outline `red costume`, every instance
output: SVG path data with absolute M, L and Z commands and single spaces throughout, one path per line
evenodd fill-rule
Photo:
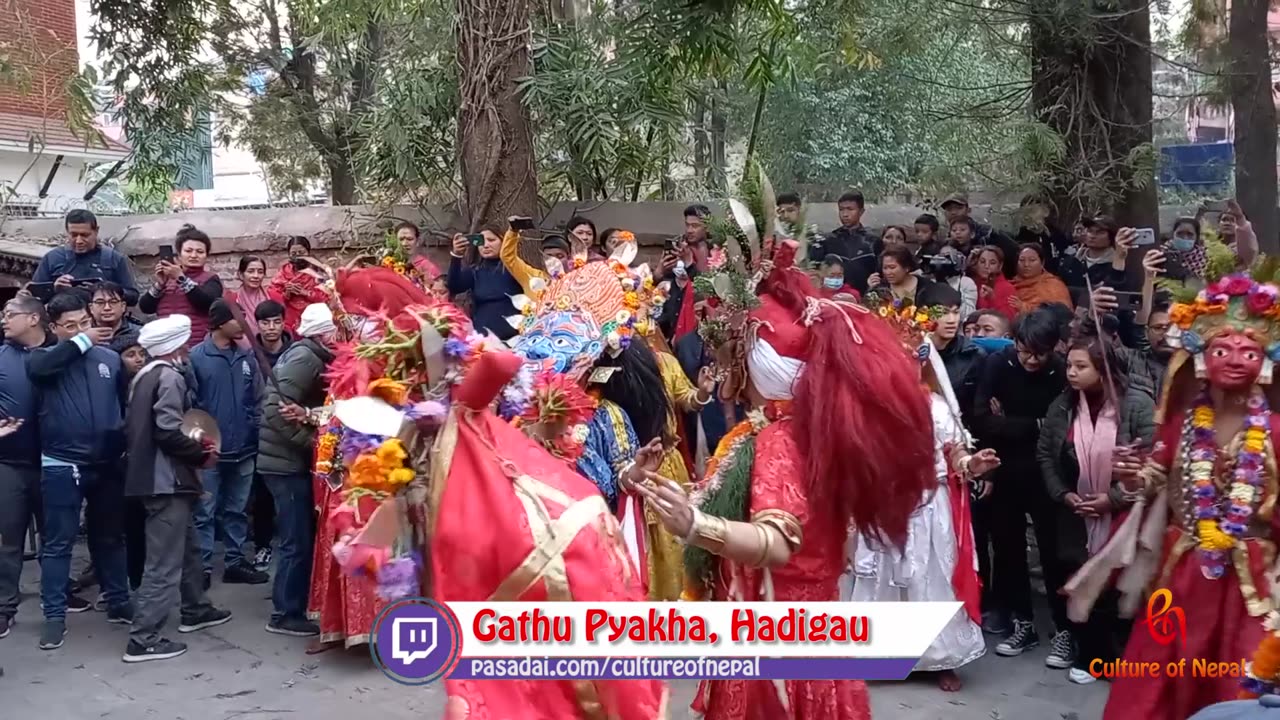
M 1272 440 L 1280 429 L 1280 417 L 1271 412 L 1269 397 L 1273 359 L 1280 356 L 1274 319 L 1280 316 L 1280 288 L 1234 274 L 1209 285 L 1193 303 L 1177 304 L 1170 311 L 1175 326 L 1170 343 L 1179 348 L 1167 372 L 1155 446 L 1137 482 L 1129 483 L 1142 496 L 1105 547 L 1066 585 L 1072 619 L 1087 616 L 1091 604 L 1116 572 L 1122 615 L 1139 615 L 1122 660 L 1132 663 L 1158 663 L 1161 670 L 1152 677 L 1115 679 L 1104 719 L 1184 720 L 1203 707 L 1235 698 L 1240 691 L 1240 677 L 1172 677 L 1163 669 L 1175 662 L 1237 663 L 1251 655 L 1265 634 L 1264 621 L 1273 608 L 1269 577 L 1280 529 L 1276 515 L 1278 457 Z M 1218 413 L 1230 410 L 1241 424 L 1233 438 L 1225 436 Z M 1167 588 L 1169 595 L 1153 595 L 1148 603 L 1146 592 Z
M 829 601 L 838 599 L 837 581 L 847 565 L 845 545 L 850 527 L 900 543 L 906 538 L 908 519 L 926 488 L 932 484 L 933 453 L 928 402 L 920 393 L 885 393 L 883 387 L 917 388 L 920 372 L 903 353 L 892 330 L 860 306 L 817 298 L 804 275 L 790 268 L 795 244 L 786 242 L 777 252 L 776 268 L 761 286 L 761 305 L 746 320 L 745 370 L 755 397 L 769 401 L 765 407 L 728 434 L 707 467 L 707 479 L 691 498 L 702 513 L 713 514 L 723 507 L 718 498 L 735 496 L 736 474 L 719 472 L 736 464 L 729 458 L 754 443 L 745 517 L 716 516 L 771 527 L 785 538 L 791 550 L 789 562 L 774 568 L 750 568 L 718 557 L 708 574 L 698 562 L 689 563 L 694 585 L 709 583 L 713 600 Z M 786 681 L 704 680 L 692 708 L 711 720 L 780 719 L 866 720 L 871 714 L 865 683 L 854 680 Z M 894 453 L 884 453 L 880 443 L 885 436 L 895 438 Z
M 327 302 L 328 296 L 321 286 L 321 281 L 315 276 L 306 272 L 295 270 L 291 263 L 286 262 L 279 269 L 267 288 L 267 293 L 269 297 L 285 307 L 284 324 L 290 333 L 295 333 L 303 311 L 310 304 Z

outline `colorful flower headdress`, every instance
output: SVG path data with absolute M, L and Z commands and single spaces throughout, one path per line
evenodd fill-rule
M 936 328 L 938 319 L 947 312 L 942 306 L 917 306 L 899 299 L 890 299 L 879 293 L 870 293 L 866 298 L 866 306 L 872 309 L 876 315 L 891 325 L 906 348 L 922 362 L 928 358 L 929 346 L 925 341 L 925 336 Z
M 536 301 L 524 296 L 513 297 L 513 303 L 522 313 L 507 319 L 521 334 L 530 328 L 538 316 L 551 312 L 580 312 L 594 321 L 607 352 L 615 357 L 628 347 L 637 333 L 645 335 L 665 299 L 666 290 L 657 288 L 646 264 L 634 269 L 628 266 L 638 253 L 634 242 L 621 242 L 608 261 L 587 263 L 568 272 L 554 271 L 549 282 Z
M 1230 331 L 1248 334 L 1262 345 L 1266 354 L 1258 382 L 1269 385 L 1274 362 L 1280 361 L 1280 288 L 1274 282 L 1273 262 L 1266 261 L 1251 274 L 1239 273 L 1228 275 L 1212 282 L 1199 291 L 1192 300 L 1175 303 L 1169 310 L 1173 326 L 1166 339 L 1172 347 L 1181 349 L 1193 357 L 1197 376 L 1203 379 L 1206 371 L 1204 351 L 1215 336 Z

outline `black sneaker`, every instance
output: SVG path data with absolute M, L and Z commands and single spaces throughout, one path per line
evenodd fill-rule
M 1076 663 L 1076 641 L 1067 630 L 1060 630 L 1053 634 L 1053 640 L 1049 641 L 1049 657 L 1044 659 L 1045 666 L 1060 670 L 1064 670 Z
M 0 615 L 0 639 L 6 637 L 10 634 L 11 628 L 14 623 L 13 618 L 5 615 Z
M 212 582 L 212 571 L 206 570 L 203 574 L 203 590 L 206 592 L 210 590 Z
M 265 572 L 269 569 L 272 558 L 272 552 L 270 546 L 266 546 L 258 549 L 254 557 L 253 565 L 254 569 Z
M 291 618 L 286 617 L 269 621 L 265 629 L 271 633 L 296 637 L 313 637 L 319 635 L 320 631 L 318 625 L 305 619 Z
M 182 633 L 189 633 L 220 625 L 230 621 L 233 615 L 230 611 L 219 609 L 212 606 L 207 606 L 202 610 L 192 615 L 182 614 L 178 631 Z
M 124 604 L 107 610 L 107 622 L 115 624 L 132 625 L 134 620 L 135 612 L 134 606 L 129 602 Z
M 1008 617 L 1003 613 L 999 611 L 987 611 L 982 613 L 982 628 L 985 633 L 996 635 L 1007 635 L 1012 629 L 1010 625 Z
M 87 612 L 93 609 L 93 604 L 77 595 L 68 593 L 67 602 L 66 613 L 80 613 Z
M 237 565 L 226 569 L 222 577 L 223 584 L 249 584 L 254 585 L 267 583 L 271 577 L 266 573 L 252 568 L 246 565 Z
M 183 643 L 162 639 L 150 647 L 143 646 L 131 639 L 121 660 L 127 663 L 135 663 L 174 658 L 183 654 L 187 651 L 187 646 Z
M 38 645 L 39 649 L 46 650 L 52 650 L 60 648 L 64 643 L 64 639 L 67 632 L 66 625 L 64 620 L 45 620 Z
M 1040 644 L 1033 622 L 1021 620 L 1013 620 L 1013 629 L 1008 638 L 997 645 L 995 650 L 996 654 L 1008 657 L 1017 656 L 1028 650 L 1035 648 Z

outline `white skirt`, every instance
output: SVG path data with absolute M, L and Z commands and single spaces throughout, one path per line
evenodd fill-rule
M 917 509 L 910 519 L 908 540 L 902 553 L 894 548 L 884 548 L 873 540 L 854 536 L 850 541 L 851 570 L 840 579 L 841 599 L 861 602 L 884 601 L 927 601 L 956 602 L 951 578 L 958 559 L 948 489 L 945 484 L 939 486 L 929 501 Z M 962 606 L 915 666 L 916 671 L 952 670 L 963 666 L 982 656 L 986 648 L 981 628 L 971 620 Z M 975 556 L 965 559 L 976 567 L 977 560 Z

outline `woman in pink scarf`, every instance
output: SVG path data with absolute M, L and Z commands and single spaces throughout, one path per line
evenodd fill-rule
M 262 258 L 252 255 L 241 257 L 237 275 L 241 285 L 237 290 L 228 294 L 228 299 L 241 310 L 241 322 L 249 338 L 256 339 L 259 331 L 255 316 L 255 310 L 260 303 L 270 299 L 265 288 L 266 264 Z
M 1056 552 L 1066 577 L 1070 577 L 1104 545 L 1130 503 L 1119 482 L 1112 479 L 1112 459 L 1117 450 L 1149 444 L 1155 432 L 1153 391 L 1149 388 L 1129 387 L 1116 352 L 1104 341 L 1094 338 L 1077 338 L 1067 354 L 1067 389 L 1050 407 L 1042 424 L 1037 453 L 1049 499 L 1059 504 L 1056 548 L 1040 548 L 1041 553 Z M 1067 669 L 1069 681 L 1079 684 L 1095 682 L 1087 667 L 1094 658 L 1112 662 L 1122 654 L 1126 624 L 1118 618 L 1115 591 L 1102 597 L 1084 623 L 1065 622 L 1056 629 L 1046 666 Z M 1055 608 L 1055 622 L 1065 617 L 1065 602 L 1058 587 L 1047 587 L 1051 603 Z

